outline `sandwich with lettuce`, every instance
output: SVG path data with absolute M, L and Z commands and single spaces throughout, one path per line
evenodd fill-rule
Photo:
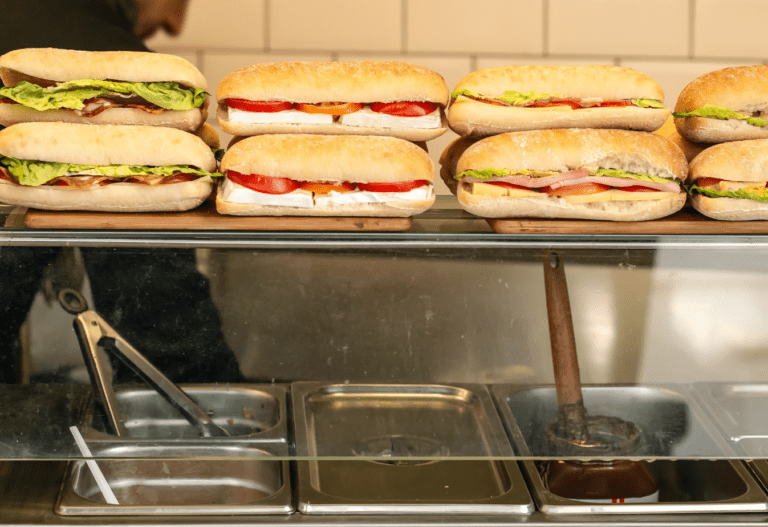
M 0 131 L 0 203 L 46 210 L 66 210 L 122 212 L 181 211 L 197 207 L 210 195 L 214 185 L 217 163 L 211 148 L 198 136 L 173 128 L 130 125 L 88 125 L 69 123 L 33 123 L 15 124 Z
M 26 48 L 12 51 L 0 57 L 0 77 L 4 85 L 0 90 L 0 124 L 7 126 L 21 122 L 42 121 L 57 121 L 87 124 L 136 124 L 172 127 L 193 132 L 206 120 L 208 102 L 207 83 L 201 72 L 189 62 L 177 56 L 145 52 L 94 52 L 46 48 Z
M 754 65 L 750 66 L 731 67 L 706 73 L 689 83 L 681 92 L 674 110 L 675 125 L 681 136 L 690 141 L 704 143 L 716 143 L 752 139 L 768 138 L 768 65 Z
M 734 221 L 757 220 L 768 220 L 768 193 L 765 188 L 768 181 L 768 139 L 757 139 L 722 143 L 707 148 L 692 160 L 686 187 L 691 199 L 691 203 L 699 212 L 713 219 Z

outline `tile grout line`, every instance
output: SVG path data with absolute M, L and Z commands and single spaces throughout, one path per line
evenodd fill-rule
M 542 40 L 542 57 L 549 57 L 549 0 L 543 0 L 542 8 Z
M 401 0 L 401 54 L 405 55 L 408 53 L 407 22 L 408 24 L 407 11 L 407 0 Z
M 691 60 L 694 58 L 695 39 L 695 24 L 696 4 L 696 0 L 689 0 L 689 16 L 688 27 L 689 31 L 688 40 L 688 59 Z
M 270 51 L 271 43 L 270 27 L 271 5 L 271 0 L 265 0 L 264 5 L 264 32 L 263 47 L 266 53 Z

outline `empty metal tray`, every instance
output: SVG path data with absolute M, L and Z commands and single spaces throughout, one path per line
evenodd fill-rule
M 270 459 L 267 452 L 241 445 L 180 448 L 137 445 L 111 447 L 93 453 L 95 457 L 130 457 L 159 459 L 110 459 L 97 462 L 120 505 L 107 504 L 84 460 L 70 462 L 55 511 L 63 515 L 103 515 L 256 514 L 288 514 L 293 512 L 288 462 Z M 220 455 L 223 459 L 210 459 Z
M 216 439 L 229 442 L 246 441 L 250 444 L 281 444 L 285 447 L 276 452 L 284 456 L 287 452 L 287 388 L 279 385 L 257 385 L 240 384 L 236 385 L 181 385 L 182 389 L 202 408 L 207 411 L 217 425 L 227 430 L 231 437 Z M 201 438 L 195 428 L 169 403 L 154 390 L 145 386 L 119 387 L 116 391 L 118 403 L 125 417 L 129 438 L 120 437 L 107 433 L 98 404 L 94 401 L 85 417 L 86 425 L 82 432 L 89 445 L 106 446 L 121 442 L 139 443 L 172 441 L 209 443 L 211 439 Z
M 563 498 L 550 492 L 544 485 L 532 458 L 555 456 L 544 438 L 543 428 L 557 413 L 555 387 L 527 387 L 499 385 L 492 388 L 506 428 L 518 453 L 528 458 L 521 463 L 539 509 L 546 514 L 627 514 L 721 512 L 764 512 L 768 510 L 768 500 L 748 471 L 740 462 L 731 460 L 708 461 L 704 460 L 657 460 L 648 464 L 659 486 L 659 503 L 598 504 Z M 583 388 L 585 406 L 591 414 L 612 415 L 631 421 L 641 427 L 644 438 L 636 456 L 650 459 L 668 456 L 722 456 L 730 453 L 718 437 L 711 437 L 708 432 L 712 427 L 686 390 L 669 387 L 597 386 Z
M 738 456 L 750 459 L 747 463 L 766 488 L 768 488 L 768 430 L 768 384 L 704 383 L 694 383 L 693 388 L 694 394 L 699 398 Z
M 311 459 L 298 461 L 298 477 L 299 511 L 308 514 L 530 514 L 534 505 L 517 464 L 510 460 L 512 451 L 485 387 L 480 385 L 448 386 L 416 385 L 328 385 L 317 383 L 295 383 L 292 387 L 297 456 Z

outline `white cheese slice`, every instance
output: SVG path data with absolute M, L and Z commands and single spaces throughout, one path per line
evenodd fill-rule
M 300 190 L 296 190 L 286 194 L 270 194 L 258 192 L 235 183 L 227 178 L 225 178 L 222 184 L 222 196 L 225 201 L 233 203 L 237 203 L 256 204 L 268 206 L 284 206 L 302 208 L 312 208 L 314 204 L 311 192 Z
M 615 189 L 611 189 L 607 191 L 584 195 L 562 196 L 568 203 L 577 204 L 604 201 L 635 201 L 658 200 L 671 198 L 677 196 L 679 193 L 657 191 L 649 192 L 628 192 Z
M 315 202 L 317 206 L 321 208 L 333 205 L 340 205 L 360 203 L 380 203 L 398 201 L 423 201 L 431 199 L 433 191 L 432 185 L 426 185 L 407 192 L 375 192 L 361 191 L 337 192 L 332 191 L 327 194 L 315 194 Z
M 357 112 L 341 116 L 340 123 L 344 125 L 351 126 L 385 128 L 411 128 L 426 129 L 439 128 L 441 124 L 440 110 L 438 109 L 428 115 L 417 117 L 402 117 L 389 115 L 372 111 L 369 107 L 365 107 Z
M 312 114 L 299 111 L 294 109 L 277 112 L 250 112 L 228 107 L 228 118 L 230 122 L 235 123 L 260 124 L 333 124 L 333 116 L 324 114 Z

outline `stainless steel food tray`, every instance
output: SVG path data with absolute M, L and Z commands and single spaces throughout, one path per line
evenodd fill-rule
M 649 465 L 658 482 L 660 494 L 658 503 L 595 504 L 564 498 L 547 491 L 532 458 L 551 457 L 555 454 L 544 439 L 544 426 L 557 415 L 556 389 L 550 386 L 524 386 L 496 385 L 492 390 L 508 433 L 518 453 L 527 458 L 521 462 L 538 508 L 546 514 L 645 514 L 727 512 L 764 512 L 768 510 L 768 499 L 744 465 L 734 460 L 707 461 L 691 460 L 678 461 L 656 460 Z M 732 454 L 720 437 L 710 435 L 713 427 L 685 387 L 664 386 L 597 386 L 583 388 L 585 406 L 590 413 L 620 417 L 640 426 L 645 436 L 636 455 L 648 459 L 691 455 L 720 457 Z
M 310 458 L 298 461 L 298 510 L 306 514 L 475 514 L 481 515 L 528 514 L 533 511 L 533 504 L 518 466 L 511 458 L 512 451 L 486 388 L 480 385 L 445 386 L 423 385 L 342 385 L 315 383 L 294 383 L 292 389 L 297 456 Z
M 722 432 L 737 455 L 750 459 L 746 462 L 764 486 L 768 490 L 768 384 L 750 383 L 722 383 L 709 382 L 705 383 L 694 383 L 692 389 L 696 397 L 700 400 Z
M 292 503 L 289 466 L 287 461 L 271 459 L 268 452 L 242 445 L 193 447 L 182 448 L 165 446 L 134 445 L 109 447 L 92 453 L 96 457 L 140 459 L 110 459 L 97 462 L 120 505 L 108 505 L 85 461 L 70 461 L 55 510 L 60 515 L 174 515 L 197 514 L 215 515 L 264 514 L 288 514 L 294 511 Z M 215 459 L 218 455 L 225 459 Z
M 287 455 L 288 436 L 287 397 L 287 387 L 280 385 L 243 384 L 201 384 L 180 386 L 202 409 L 206 410 L 216 424 L 229 432 L 231 437 L 216 439 L 227 443 L 245 442 L 252 444 L 279 445 L 269 450 L 281 455 Z M 169 403 L 154 390 L 146 386 L 124 386 L 116 389 L 116 398 L 125 418 L 125 424 L 130 437 L 124 438 L 107 433 L 98 405 L 94 399 L 85 415 L 82 433 L 88 444 L 97 447 L 128 443 L 132 444 L 159 443 L 209 444 L 212 439 L 200 437 L 196 429 Z

